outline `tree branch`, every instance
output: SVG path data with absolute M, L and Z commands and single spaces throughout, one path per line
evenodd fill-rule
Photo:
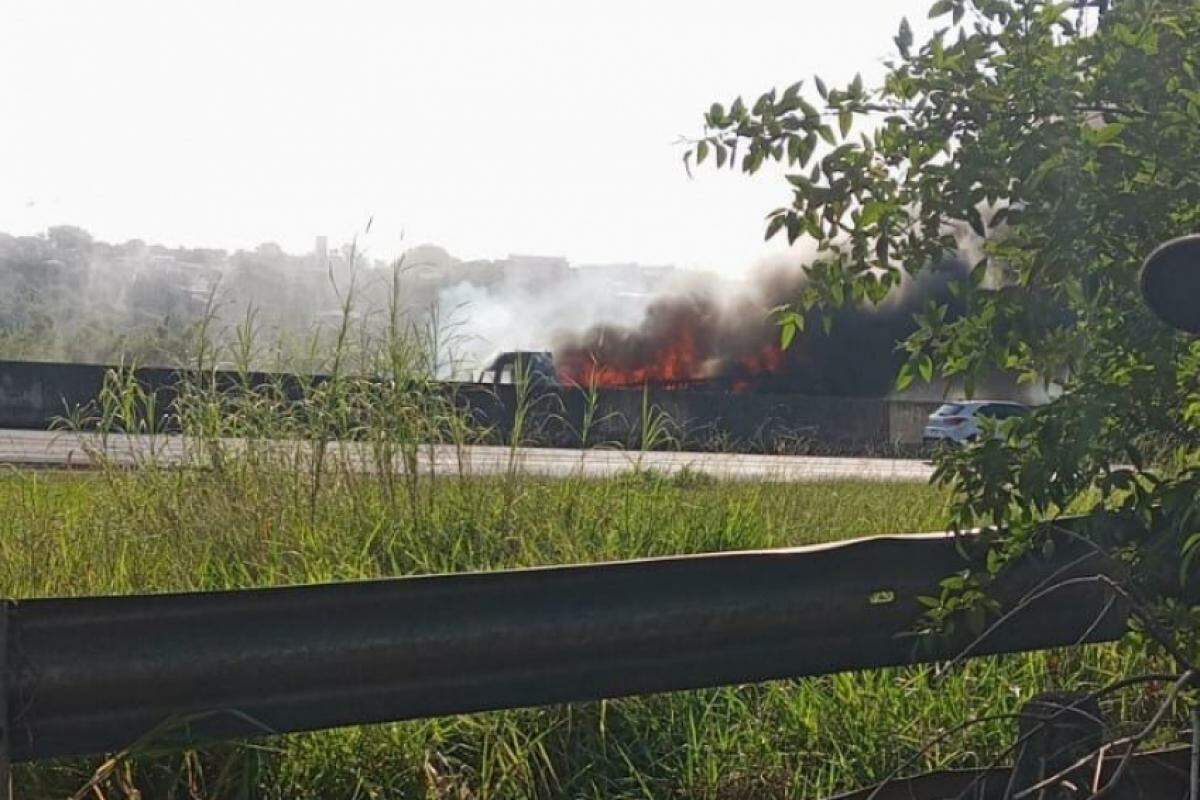
M 1169 689 L 1166 697 L 1148 723 L 1137 733 L 1108 743 L 1098 748 L 1064 769 L 1013 795 L 1012 800 L 1020 800 L 1058 783 L 1106 750 L 1122 746 L 1129 745 L 1112 776 L 1106 784 L 1092 796 L 1092 800 L 1098 800 L 1113 791 L 1125 773 L 1138 746 L 1155 731 L 1183 688 L 1196 678 L 1197 672 L 1189 669 L 1181 675 Z

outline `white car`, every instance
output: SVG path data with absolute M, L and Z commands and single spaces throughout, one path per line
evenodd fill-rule
M 923 439 L 925 443 L 947 442 L 961 444 L 973 441 L 981 434 L 983 419 L 1003 420 L 1029 413 L 1029 408 L 1019 403 L 1008 401 L 1000 401 L 978 400 L 979 401 L 961 401 L 945 403 L 929 416 L 927 424 L 923 432 Z

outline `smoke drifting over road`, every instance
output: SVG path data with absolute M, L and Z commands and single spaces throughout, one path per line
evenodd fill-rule
M 932 301 L 951 306 L 952 313 L 960 310 L 949 288 L 950 282 L 964 273 L 959 263 L 928 271 L 882 304 L 847 307 L 832 313 L 832 328 L 826 333 L 815 314 L 787 350 L 781 350 L 779 328 L 771 318 L 770 309 L 799 298 L 806 279 L 799 267 L 766 270 L 756 280 L 757 288 L 729 302 L 704 289 L 659 298 L 648 306 L 641 322 L 633 327 L 601 323 L 581 333 L 559 335 L 553 349 L 562 378 L 586 386 L 640 386 L 644 383 L 683 386 L 707 385 L 728 390 L 842 396 L 882 396 L 890 392 L 903 357 L 896 345 L 917 328 L 912 316 Z
M 914 330 L 913 314 L 932 301 L 959 308 L 947 285 L 964 271 L 956 265 L 928 272 L 881 305 L 848 308 L 832 313 L 832 329 L 826 334 L 815 315 L 788 350 L 779 349 L 779 330 L 769 310 L 799 298 L 806 282 L 798 260 L 761 266 L 749 281 L 735 281 L 718 274 L 626 263 L 572 266 L 562 257 L 511 255 L 504 259 L 463 261 L 430 244 L 411 249 L 400 267 L 400 296 L 392 295 L 393 267 L 320 240 L 312 253 L 289 255 L 272 243 L 232 254 L 216 249 L 170 248 L 134 240 L 116 245 L 95 240 L 83 229 L 60 225 L 38 236 L 0 238 L 0 356 L 15 358 L 173 366 L 190 363 L 194 332 L 212 306 L 217 316 L 208 331 L 229 339 L 253 308 L 254 332 L 266 343 L 254 366 L 276 370 L 288 341 L 306 341 L 313 331 L 335 331 L 342 314 L 339 292 L 357 274 L 353 319 L 370 339 L 393 299 L 414 331 L 437 330 L 420 341 L 432 349 L 433 373 L 442 378 L 473 379 L 496 351 L 552 349 L 562 379 L 585 386 L 692 386 L 738 391 L 877 397 L 889 393 L 901 361 L 895 345 Z M 288 368 L 319 371 L 323 364 L 289 357 Z

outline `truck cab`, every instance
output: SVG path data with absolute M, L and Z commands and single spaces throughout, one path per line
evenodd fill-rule
M 480 373 L 479 382 L 484 384 L 501 385 L 513 385 L 524 379 L 531 384 L 557 386 L 559 383 L 552 353 L 548 351 L 504 351 L 492 358 Z

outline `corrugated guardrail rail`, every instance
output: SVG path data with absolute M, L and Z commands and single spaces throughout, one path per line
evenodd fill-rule
M 961 543 L 945 536 L 877 537 L 833 546 L 227 592 L 7 601 L 3 677 L 9 722 L 8 745 L 13 761 L 118 750 L 152 731 L 159 745 L 739 683 L 920 662 L 954 655 L 963 642 L 919 641 L 908 633 L 920 612 L 917 595 L 937 594 L 938 580 L 965 566 Z M 978 654 L 1032 649 L 1114 638 L 1123 628 L 1123 611 L 1115 607 L 1100 621 L 1106 597 L 1096 584 L 1079 584 L 1037 603 L 985 641 Z M 1010 603 L 1044 579 L 1097 572 L 1096 561 L 1064 541 L 1051 560 L 1034 559 L 998 587 Z

